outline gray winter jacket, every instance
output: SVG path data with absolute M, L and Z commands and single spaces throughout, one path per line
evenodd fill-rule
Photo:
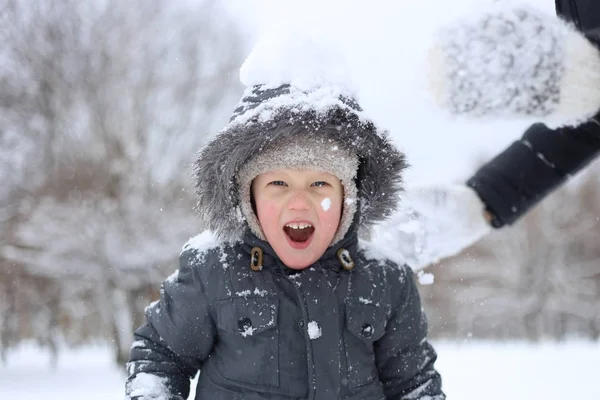
M 359 246 L 358 234 L 394 211 L 401 188 L 401 171 L 406 165 L 403 156 L 362 112 L 353 99 L 342 96 L 317 102 L 328 106 L 324 109 L 311 109 L 316 93 L 304 93 L 288 84 L 277 88 L 253 87 L 246 93 L 230 124 L 201 151 L 196 167 L 199 207 L 204 224 L 219 237 L 221 244 L 202 250 L 189 243 L 181 254 L 179 272 L 163 283 L 160 301 L 146 309 L 147 323 L 137 331 L 128 366 L 127 397 L 133 400 L 173 400 L 187 397 L 191 378 L 201 369 L 195 398 L 199 400 L 278 400 L 300 399 L 323 400 L 444 399 L 440 377 L 433 367 L 437 355 L 426 340 L 427 324 L 410 269 L 370 257 L 370 252 Z M 349 231 L 325 252 L 315 264 L 301 271 L 294 271 L 284 265 L 268 243 L 259 239 L 240 215 L 240 195 L 236 183 L 236 173 L 253 154 L 306 134 L 319 143 L 336 142 L 348 147 L 360 160 L 356 181 L 358 195 L 356 208 Z M 258 260 L 251 255 L 262 253 Z M 334 91 L 324 90 L 325 96 Z
M 281 263 L 269 245 L 248 232 L 243 243 L 199 251 L 188 245 L 181 254 L 179 273 L 163 283 L 160 301 L 147 309 L 147 324 L 138 330 L 129 365 L 128 395 L 134 400 L 187 398 L 191 378 L 201 369 L 195 399 L 225 400 L 302 399 L 349 399 L 372 400 L 395 399 L 443 399 L 440 376 L 434 369 L 436 354 L 426 339 L 427 325 L 411 270 L 386 261 L 371 260 L 359 247 L 355 232 L 351 233 L 337 245 L 330 248 L 314 266 L 300 272 L 289 269 Z M 254 272 L 250 266 L 250 255 L 252 247 L 259 247 L 264 251 L 263 270 Z M 344 269 L 336 253 L 341 247 L 348 250 L 356 266 L 351 271 Z M 150 385 L 148 375 L 162 377 Z

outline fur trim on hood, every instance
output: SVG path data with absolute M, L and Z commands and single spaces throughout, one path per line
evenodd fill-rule
M 220 240 L 235 241 L 240 239 L 249 226 L 241 209 L 241 197 L 238 182 L 239 174 L 247 161 L 260 152 L 280 143 L 293 141 L 301 135 L 318 139 L 322 141 L 342 144 L 346 150 L 358 156 L 359 166 L 356 174 L 358 227 L 362 236 L 366 235 L 370 226 L 387 218 L 396 208 L 402 188 L 401 172 L 407 166 L 404 155 L 390 142 L 385 131 L 379 131 L 373 122 L 364 116 L 358 104 L 351 98 L 331 88 L 322 88 L 307 92 L 303 92 L 289 85 L 283 85 L 275 89 L 258 86 L 248 89 L 235 111 L 230 123 L 201 150 L 195 165 L 196 184 L 198 199 L 197 209 L 206 228 L 214 232 Z M 304 129 L 287 129 L 299 126 Z

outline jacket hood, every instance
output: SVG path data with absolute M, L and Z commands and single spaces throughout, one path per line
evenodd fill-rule
M 358 193 L 357 208 L 359 234 L 368 235 L 369 227 L 387 218 L 396 208 L 402 188 L 402 171 L 407 166 L 404 155 L 390 142 L 387 132 L 378 129 L 372 120 L 366 117 L 354 99 L 331 87 L 324 87 L 305 92 L 288 84 L 274 88 L 256 86 L 247 89 L 229 124 L 202 148 L 195 163 L 196 192 L 198 197 L 197 208 L 205 229 L 211 230 L 222 241 L 239 241 L 249 226 L 241 211 L 237 174 L 250 158 L 267 147 L 280 141 L 289 141 L 293 132 L 295 140 L 299 135 L 342 143 L 360 158 L 356 181 Z M 305 129 L 299 130 L 281 129 L 301 125 Z

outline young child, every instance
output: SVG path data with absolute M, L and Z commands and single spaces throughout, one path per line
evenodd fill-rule
M 386 218 L 395 208 L 401 188 L 401 172 L 405 167 L 404 157 L 371 122 L 353 99 L 326 87 L 306 92 L 288 84 L 273 89 L 261 85 L 248 89 L 228 126 L 206 145 L 196 162 L 198 207 L 206 226 L 221 240 L 219 244 L 201 251 L 192 240 L 183 247 L 178 273 L 163 283 L 160 301 L 147 308 L 147 323 L 137 330 L 128 365 L 127 399 L 187 399 L 191 378 L 201 369 L 195 399 L 225 400 L 302 399 L 328 400 L 443 399 L 440 376 L 434 368 L 436 353 L 426 340 L 427 324 L 410 268 L 372 257 L 357 237 L 373 224 Z

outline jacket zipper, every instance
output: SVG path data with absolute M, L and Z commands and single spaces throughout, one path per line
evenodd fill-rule
M 307 358 L 307 368 L 309 388 L 308 395 L 308 399 L 310 400 L 314 399 L 315 394 L 314 385 L 315 378 L 314 375 L 314 361 L 310 342 L 310 338 L 308 336 L 307 329 L 308 317 L 305 296 L 295 282 L 293 282 L 287 275 L 286 278 L 290 284 L 294 287 L 298 298 L 302 313 L 302 317 L 305 322 L 304 329 L 304 334 Z

